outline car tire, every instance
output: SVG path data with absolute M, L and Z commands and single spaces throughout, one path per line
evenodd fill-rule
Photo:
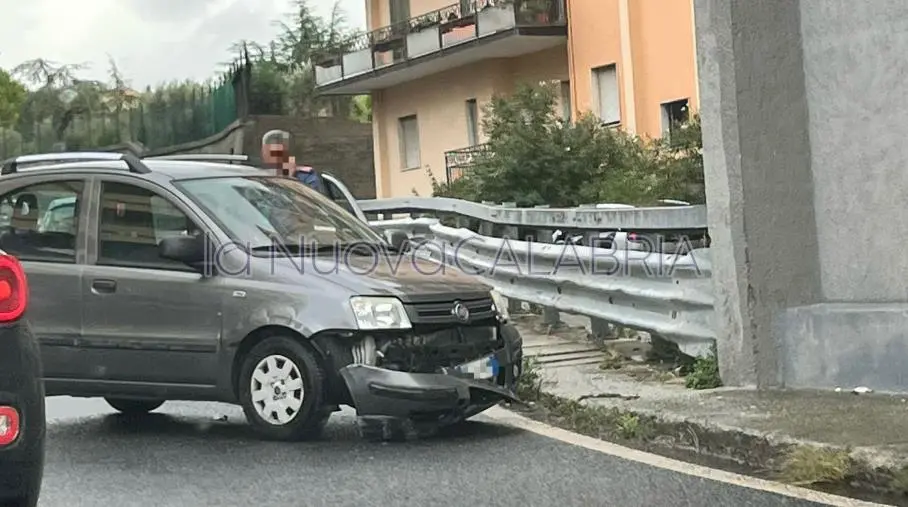
M 295 339 L 283 336 L 275 336 L 258 343 L 244 358 L 240 370 L 238 395 L 246 418 L 260 436 L 268 440 L 293 441 L 318 438 L 333 411 L 326 404 L 325 373 L 314 353 L 306 346 Z
M 105 401 L 113 408 L 125 415 L 141 415 L 146 414 L 162 406 L 166 402 L 162 400 L 130 399 L 124 398 L 105 398 Z

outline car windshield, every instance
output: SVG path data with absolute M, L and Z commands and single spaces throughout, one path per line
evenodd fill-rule
M 250 176 L 195 179 L 175 182 L 188 197 L 207 210 L 233 240 L 253 250 L 269 249 L 275 244 L 280 244 L 291 250 L 308 250 L 316 244 L 319 250 L 328 247 L 361 243 L 386 246 L 385 241 L 366 224 L 357 219 L 331 201 L 302 183 L 292 179 L 269 176 Z

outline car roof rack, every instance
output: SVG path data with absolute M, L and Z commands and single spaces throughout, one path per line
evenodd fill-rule
M 180 154 L 176 155 L 152 156 L 143 158 L 150 160 L 163 160 L 186 161 L 224 163 L 241 163 L 248 162 L 249 159 L 248 155 L 238 154 Z
M 51 153 L 24 155 L 4 161 L 0 170 L 0 175 L 17 173 L 20 166 L 34 164 L 58 164 L 72 162 L 105 161 L 124 161 L 130 172 L 140 174 L 147 174 L 151 172 L 150 168 L 137 157 L 130 153 L 92 152 L 60 152 Z

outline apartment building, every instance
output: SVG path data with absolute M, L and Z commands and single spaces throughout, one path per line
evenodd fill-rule
M 588 111 L 598 116 L 603 123 L 655 138 L 664 135 L 673 120 L 684 120 L 697 103 L 692 0 L 457 0 L 365 0 L 369 31 L 346 53 L 325 58 L 316 65 L 316 87 L 321 94 L 372 94 L 374 159 L 377 197 L 407 196 L 414 190 L 427 197 L 432 192 L 427 167 L 438 180 L 457 178 L 486 140 L 481 128 L 483 109 L 494 95 L 511 93 L 520 83 L 561 82 L 561 109 L 567 118 Z

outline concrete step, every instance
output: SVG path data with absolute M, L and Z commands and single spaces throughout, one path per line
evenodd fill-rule
M 543 360 L 547 362 L 559 362 L 577 359 L 588 358 L 597 358 L 601 359 L 605 357 L 603 353 L 597 350 L 592 350 L 580 352 L 540 356 L 536 356 L 538 360 Z
M 532 355 L 549 355 L 562 354 L 576 352 L 584 352 L 594 350 L 598 350 L 594 345 L 590 344 L 571 342 L 563 342 L 561 343 L 549 343 L 527 344 L 523 347 L 527 354 Z
M 589 351 L 577 353 L 562 354 L 551 356 L 535 356 L 535 358 L 539 363 L 544 365 L 557 364 L 574 361 L 585 360 L 596 362 L 601 362 L 605 357 L 600 351 Z
M 547 369 L 569 367 L 591 365 L 597 365 L 601 363 L 602 359 L 601 357 L 599 358 L 587 358 L 556 362 L 551 363 L 545 362 L 541 362 L 542 366 Z

